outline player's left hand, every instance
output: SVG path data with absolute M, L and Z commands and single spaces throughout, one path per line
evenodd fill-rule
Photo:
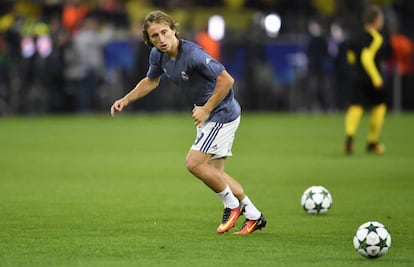
M 374 83 L 374 88 L 377 90 L 382 90 L 383 88 L 383 82 L 379 82 L 375 84 Z
M 210 114 L 210 113 L 207 109 L 202 106 L 194 106 L 193 110 L 192 111 L 192 117 L 193 117 L 195 122 L 193 123 L 197 126 L 201 126 L 208 118 Z

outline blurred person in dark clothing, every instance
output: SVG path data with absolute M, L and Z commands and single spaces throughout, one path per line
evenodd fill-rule
M 8 51 L 8 44 L 6 34 L 5 32 L 0 32 L 0 116 L 9 112 L 9 103 L 11 90 L 10 67 L 10 57 Z
M 332 69 L 331 73 L 332 81 L 332 88 L 334 96 L 333 98 L 335 110 L 344 111 L 347 107 L 348 101 L 348 92 L 350 85 L 350 68 L 349 64 L 347 60 L 347 43 L 346 36 L 345 32 L 342 27 L 339 23 L 333 23 L 331 26 L 331 36 L 328 48 L 330 55 L 332 59 Z
M 45 84 L 47 88 L 49 97 L 49 112 L 63 112 L 70 111 L 70 95 L 68 96 L 65 90 L 65 80 L 64 73 L 66 65 L 64 57 L 65 50 L 70 40 L 69 32 L 64 29 L 58 16 L 53 16 L 50 21 L 50 36 L 52 43 L 52 50 L 50 55 L 44 60 L 46 61 L 45 65 L 46 71 Z
M 349 42 L 348 59 L 352 66 L 352 71 L 353 77 L 351 91 L 350 102 L 345 115 L 345 132 L 346 136 L 345 149 L 345 153 L 350 154 L 354 153 L 354 138 L 365 107 L 371 108 L 370 125 L 367 141 L 367 151 L 380 155 L 384 153 L 385 149 L 383 145 L 379 143 L 379 137 L 383 124 L 387 108 L 386 103 L 384 85 L 384 80 L 381 68 L 381 63 L 384 59 L 385 47 L 384 37 L 380 32 L 384 24 L 384 14 L 380 7 L 376 6 L 369 6 L 363 14 L 363 27 L 360 33 L 356 34 Z
M 306 54 L 308 59 L 307 87 L 308 95 L 308 104 L 310 110 L 328 110 L 331 104 L 329 88 L 327 82 L 326 65 L 328 58 L 328 43 L 326 38 L 323 33 L 322 24 L 313 19 L 308 25 L 310 37 L 306 50 Z
M 102 78 L 104 65 L 103 48 L 105 41 L 99 30 L 99 25 L 97 19 L 93 17 L 87 17 L 82 23 L 81 29 L 73 36 L 71 46 L 66 52 L 66 56 L 65 58 L 67 65 L 65 72 L 65 77 L 68 79 L 69 93 L 73 94 L 75 101 L 75 110 L 81 112 L 87 112 L 92 111 L 96 108 L 97 94 L 97 88 Z

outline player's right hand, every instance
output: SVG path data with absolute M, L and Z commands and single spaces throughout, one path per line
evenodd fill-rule
M 111 105 L 111 110 L 110 110 L 112 118 L 113 117 L 114 117 L 116 112 L 119 112 L 123 110 L 123 109 L 127 104 L 126 100 L 122 98 L 117 100 L 116 100 L 112 106 Z

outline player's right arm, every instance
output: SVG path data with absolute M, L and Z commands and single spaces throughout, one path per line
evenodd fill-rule
M 111 107 L 111 116 L 114 117 L 116 112 L 120 112 L 121 111 L 129 104 L 145 96 L 157 87 L 160 81 L 160 77 L 154 78 L 145 77 L 128 93 L 123 97 L 115 101 Z

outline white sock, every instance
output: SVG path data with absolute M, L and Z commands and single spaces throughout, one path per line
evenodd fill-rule
M 244 214 L 247 219 L 252 220 L 256 220 L 261 216 L 261 212 L 257 209 L 248 197 L 246 196 L 241 202 L 245 207 L 245 212 Z
M 233 209 L 239 207 L 239 202 L 230 189 L 231 188 L 227 185 L 225 189 L 221 192 L 217 193 L 217 194 L 221 199 L 222 200 L 225 207 L 228 208 Z

